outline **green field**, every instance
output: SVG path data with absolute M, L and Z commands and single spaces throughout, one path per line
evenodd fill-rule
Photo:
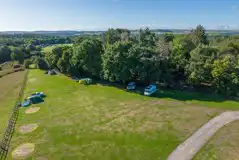
M 10 117 L 10 115 L 15 104 L 22 84 L 25 72 L 26 71 L 20 71 L 22 72 L 18 72 L 10 74 L 0 78 L 0 111 L 1 115 L 0 118 L 0 138 L 2 138 L 2 135 L 7 125 L 8 120 Z
M 24 114 L 25 108 L 20 109 L 20 112 L 16 130 L 20 126 L 30 123 L 38 123 L 39 127 L 33 132 L 25 134 L 21 134 L 16 131 L 11 142 L 11 148 L 7 159 L 11 159 L 11 151 L 19 145 L 23 143 L 35 143 L 35 149 L 34 154 L 29 159 L 34 159 L 38 157 L 45 157 L 52 160 L 66 159 L 69 160 L 83 159 L 96 160 L 133 160 L 138 159 L 142 160 L 165 159 L 175 149 L 178 144 L 182 142 L 201 126 L 213 117 L 229 108 L 232 109 L 239 109 L 238 103 L 231 101 L 225 101 L 221 98 L 208 96 L 208 98 L 203 98 L 202 94 L 177 92 L 173 91 L 164 91 L 157 95 L 162 98 L 154 97 L 147 97 L 134 93 L 127 92 L 124 90 L 104 84 L 96 84 L 87 86 L 81 85 L 71 80 L 67 77 L 60 75 L 53 76 L 45 75 L 43 71 L 37 70 L 31 70 L 25 92 L 25 97 L 33 92 L 40 91 L 45 92 L 47 96 L 44 103 L 33 105 L 41 107 L 40 111 L 34 114 Z
M 44 47 L 43 50 L 44 53 L 48 53 L 51 52 L 54 47 L 59 46 L 72 46 L 72 44 L 56 44 L 58 45 Z

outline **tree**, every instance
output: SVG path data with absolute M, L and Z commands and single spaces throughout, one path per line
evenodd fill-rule
M 58 61 L 61 57 L 63 53 L 63 47 L 57 46 L 53 48 L 52 51 L 53 52 L 49 52 L 45 54 L 45 58 L 50 68 L 54 68 L 57 67 L 57 63 Z
M 57 68 L 62 72 L 64 73 L 68 73 L 73 74 L 72 70 L 73 68 L 72 64 L 71 63 L 71 59 L 73 51 L 71 47 L 65 47 L 63 50 L 62 57 L 58 60 L 57 64 Z
M 213 85 L 214 85 L 217 92 L 222 93 L 228 95 L 234 95 L 238 94 L 239 88 L 239 57 L 236 58 L 230 55 L 227 55 L 221 59 L 215 60 L 212 66 L 212 71 L 211 71 L 213 79 Z
M 172 33 L 168 32 L 166 33 L 165 33 L 164 37 L 164 41 L 167 43 L 172 42 L 174 38 L 174 35 Z
M 100 75 L 101 67 L 101 56 L 103 48 L 101 43 L 99 40 L 95 39 L 86 39 L 79 44 L 73 47 L 73 54 L 71 62 L 72 62 L 73 66 L 81 71 L 82 71 L 93 76 L 98 76 Z
M 199 85 L 202 83 L 211 83 L 212 79 L 211 73 L 212 65 L 214 59 L 217 54 L 218 50 L 216 48 L 208 46 L 202 45 L 200 45 L 190 53 L 191 58 L 189 63 L 186 67 L 187 72 L 188 76 L 189 83 L 193 84 L 194 85 Z
M 49 67 L 45 59 L 41 57 L 36 57 L 34 61 L 34 63 L 37 67 L 37 68 L 45 70 L 49 69 Z
M 104 53 L 102 57 L 103 64 L 103 77 L 107 80 L 114 82 L 122 82 L 124 83 L 131 80 L 140 81 L 144 83 L 148 83 L 158 81 L 162 81 L 166 82 L 169 78 L 167 70 L 167 60 L 163 57 L 155 53 L 153 49 L 135 44 L 134 46 L 132 42 L 125 41 L 121 41 L 116 43 L 112 45 L 107 45 Z
M 11 50 L 6 46 L 0 46 L 0 63 L 8 61 L 12 60 L 11 59 L 11 55 L 10 57 L 11 53 Z
M 119 29 L 121 28 L 116 29 L 110 28 L 110 30 L 109 28 L 105 34 L 104 32 L 103 38 L 105 43 L 108 44 L 112 44 L 118 41 L 128 41 L 130 38 L 130 31 L 126 29 Z
M 172 45 L 172 49 L 171 53 L 169 57 L 170 68 L 173 76 L 174 82 L 185 81 L 186 79 L 185 67 L 189 64 L 190 58 L 190 53 L 194 48 L 195 50 L 195 46 L 191 40 L 188 36 L 186 36 L 184 37 L 173 41 Z
M 155 33 L 151 32 L 149 28 L 145 28 L 147 29 L 140 29 L 139 32 L 137 39 L 137 40 L 139 44 L 139 45 L 147 47 L 150 47 L 151 48 L 156 46 L 156 43 L 157 39 Z
M 12 52 L 11 55 L 11 60 L 13 61 L 17 61 L 21 64 L 23 64 L 24 60 L 24 55 L 20 53 L 18 53 Z
M 129 68 L 126 66 L 129 65 L 127 57 L 128 55 L 129 50 L 132 46 L 132 43 L 127 41 L 119 41 L 111 45 L 109 43 L 105 48 L 104 54 L 102 56 L 102 62 L 103 78 L 112 82 L 119 82 L 117 81 L 125 82 L 130 79 L 131 75 Z
M 14 47 L 13 49 L 12 47 L 11 60 L 13 61 L 17 61 L 21 64 L 23 64 L 24 60 L 24 54 L 25 53 L 21 52 L 20 48 L 16 47 Z
M 197 29 L 192 30 L 190 35 L 192 39 L 193 42 L 196 46 L 201 43 L 202 44 L 206 44 L 204 45 L 208 44 L 208 41 L 205 29 L 202 25 L 199 25 L 195 28 Z
M 134 80 L 136 80 L 140 81 L 144 83 L 148 83 L 158 81 L 162 81 L 164 82 L 170 79 L 167 78 L 169 78 L 167 68 L 167 63 L 164 62 L 168 61 L 162 55 L 158 54 L 156 54 L 154 50 L 147 47 L 145 47 L 138 45 L 133 45 L 130 49 L 128 55 L 129 60 L 128 61 L 128 68 L 130 71 L 131 75 Z

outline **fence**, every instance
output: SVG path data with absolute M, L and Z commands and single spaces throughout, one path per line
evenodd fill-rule
M 11 139 L 14 131 L 15 126 L 18 116 L 19 112 L 19 108 L 21 105 L 21 99 L 23 95 L 24 91 L 27 81 L 29 71 L 27 70 L 25 74 L 24 79 L 22 84 L 21 89 L 18 96 L 16 103 L 10 116 L 10 120 L 9 118 L 8 123 L 6 130 L 5 130 L 1 141 L 0 142 L 0 160 L 5 160 L 7 156 L 10 144 Z

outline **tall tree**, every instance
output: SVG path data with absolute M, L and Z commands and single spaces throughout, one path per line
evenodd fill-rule
M 195 28 L 197 29 L 192 30 L 191 35 L 192 41 L 193 41 L 195 45 L 197 45 L 201 43 L 201 44 L 205 44 L 205 45 L 209 43 L 207 37 L 207 35 L 205 29 L 202 25 L 199 25 Z
M 236 57 L 229 55 L 227 55 L 221 59 L 215 60 L 213 64 L 212 71 L 211 71 L 213 79 L 213 83 L 216 89 L 219 93 L 222 93 L 228 95 L 235 95 L 239 94 L 239 57 L 235 58 Z
M 11 59 L 11 55 L 10 57 L 11 51 L 7 46 L 0 46 L 0 63 L 8 61 L 12 60 Z
M 102 45 L 100 41 L 96 39 L 86 39 L 79 44 L 75 46 L 74 46 L 73 50 L 72 63 L 75 67 L 75 68 L 79 68 L 80 70 L 86 72 L 84 73 L 90 74 L 94 76 L 99 76 L 101 69 L 101 60 L 102 48 L 103 50 Z
M 128 60 L 128 56 L 129 50 L 132 46 L 132 43 L 127 41 L 119 41 L 111 45 L 109 43 L 105 48 L 104 54 L 102 56 L 102 64 L 103 74 L 103 78 L 112 82 L 115 82 L 120 81 L 125 82 L 130 79 L 131 75 L 130 70 L 127 66 L 129 65 Z
M 166 33 L 165 33 L 164 37 L 164 41 L 167 43 L 172 42 L 174 38 L 174 35 L 172 33 L 168 32 Z
M 147 47 L 151 47 L 151 48 L 156 46 L 156 42 L 157 38 L 155 34 L 156 33 L 151 32 L 149 28 L 144 28 L 146 29 L 140 29 L 139 32 L 137 40 L 138 40 L 139 45 Z
M 216 48 L 208 46 L 203 45 L 199 45 L 197 48 L 190 53 L 191 57 L 189 64 L 186 67 L 188 75 L 188 79 L 191 84 L 195 85 L 199 85 L 202 83 L 211 83 L 212 79 L 211 72 L 212 64 L 215 57 L 215 54 L 216 56 L 218 51 Z
M 130 39 L 130 31 L 126 29 L 119 29 L 121 28 L 115 29 L 111 28 L 107 30 L 103 35 L 104 42 L 108 44 L 112 44 L 118 41 L 126 41 Z

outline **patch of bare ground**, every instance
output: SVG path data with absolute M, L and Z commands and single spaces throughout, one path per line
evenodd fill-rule
M 38 124 L 25 124 L 27 125 L 20 126 L 18 129 L 19 132 L 22 133 L 27 133 L 32 132 L 38 128 Z
M 23 144 L 17 147 L 17 148 L 13 150 L 12 154 L 12 158 L 15 159 L 25 159 L 30 156 L 31 156 L 34 151 L 35 147 L 36 146 L 32 143 L 26 143 L 24 144 Z
M 45 157 L 38 157 L 34 160 L 49 160 Z
M 32 107 L 28 109 L 25 111 L 26 114 L 30 114 L 38 112 L 40 109 L 40 107 Z

